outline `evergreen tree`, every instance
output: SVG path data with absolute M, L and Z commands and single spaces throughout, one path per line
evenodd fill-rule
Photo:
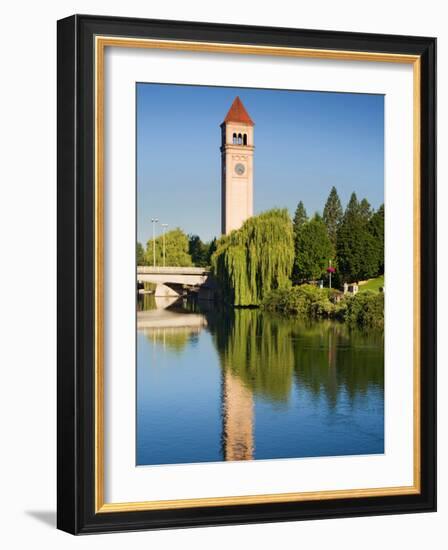
M 372 216 L 372 209 L 370 203 L 365 198 L 360 202 L 359 207 L 359 212 L 362 219 L 365 223 L 369 222 Z
M 345 220 L 350 219 L 355 219 L 358 215 L 359 217 L 360 210 L 360 206 L 355 192 L 353 192 L 350 197 L 349 202 L 344 213 L 343 219 Z
M 305 223 L 301 228 L 297 236 L 295 243 L 295 258 L 294 273 L 297 278 L 303 280 L 315 280 L 324 276 L 327 268 L 329 259 L 333 258 L 334 249 L 328 234 L 327 228 L 321 216 L 317 214 L 309 221 Z
M 341 223 L 338 229 L 336 246 L 338 267 L 343 280 L 352 282 L 373 277 L 377 275 L 378 271 L 378 247 L 375 239 L 370 230 L 366 215 L 367 210 L 366 205 L 370 208 L 367 201 L 362 201 L 362 205 L 359 203 L 355 193 L 352 194 Z
M 377 211 L 371 216 L 369 223 L 369 230 L 371 234 L 375 240 L 377 250 L 378 266 L 378 274 L 384 274 L 384 205 L 381 205 Z
M 340 275 L 344 281 L 353 281 L 355 277 L 360 271 L 360 249 L 358 239 L 356 234 L 359 229 L 359 203 L 356 194 L 352 193 L 344 214 L 343 218 L 337 232 L 336 252 Z
M 337 230 L 341 221 L 343 217 L 343 211 L 342 206 L 336 189 L 333 185 L 325 205 L 323 212 L 323 219 L 328 231 L 329 236 L 330 240 L 334 246 L 336 246 Z
M 297 206 L 294 217 L 293 221 L 294 233 L 296 236 L 301 226 L 308 221 L 308 218 L 306 210 L 302 201 L 300 201 Z
M 300 235 L 301 230 L 308 221 L 308 216 L 306 210 L 302 201 L 300 201 L 297 206 L 294 217 L 293 222 L 294 249 L 295 253 L 295 257 L 292 276 L 293 280 L 297 280 L 301 277 L 297 271 L 297 264 L 296 260 L 297 252 L 300 249 L 298 240 Z

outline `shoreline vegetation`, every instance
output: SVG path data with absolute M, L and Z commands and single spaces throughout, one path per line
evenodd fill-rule
M 350 325 L 365 329 L 384 330 L 384 293 L 367 290 L 354 295 L 345 295 L 334 289 L 319 288 L 312 285 L 305 284 L 288 288 L 276 289 L 267 294 L 260 307 L 267 311 L 279 313 L 286 316 L 315 320 L 322 319 L 331 319 L 345 322 Z
M 384 205 L 374 212 L 366 199 L 359 202 L 354 192 L 351 197 L 344 213 L 336 189 L 332 188 L 321 217 L 318 212 L 309 220 L 303 203 L 299 201 L 293 221 L 286 209 L 272 209 L 246 220 L 240 229 L 234 231 L 218 240 L 215 251 L 211 257 L 212 271 L 218 282 L 222 301 L 234 307 L 257 307 L 287 316 L 312 320 L 323 319 L 335 319 L 363 329 L 384 330 Z M 367 284 L 359 286 L 359 291 L 341 293 L 342 287 L 368 279 Z M 334 288 L 330 288 L 330 269 Z
M 187 235 L 177 228 L 156 239 L 156 247 L 151 239 L 145 249 L 137 242 L 137 260 L 140 265 L 151 265 L 151 255 L 157 253 L 153 264 L 160 265 L 166 249 L 166 265 L 179 266 L 211 266 L 211 273 L 217 283 L 216 298 L 229 307 L 260 308 L 287 316 L 306 319 L 334 319 L 365 329 L 384 330 L 384 204 L 374 211 L 366 199 L 359 200 L 353 192 L 344 211 L 336 189 L 332 187 L 322 214 L 316 213 L 310 219 L 301 200 L 292 219 L 287 209 L 274 208 L 246 220 L 241 228 L 204 244 L 197 235 Z

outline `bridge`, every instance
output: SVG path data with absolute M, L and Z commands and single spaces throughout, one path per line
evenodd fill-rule
M 210 275 L 209 269 L 200 267 L 166 267 L 158 266 L 154 267 L 148 266 L 137 266 L 137 284 L 151 283 L 156 285 L 154 292 L 156 297 L 170 297 L 181 296 L 185 290 L 198 290 L 202 299 L 211 299 L 215 285 Z

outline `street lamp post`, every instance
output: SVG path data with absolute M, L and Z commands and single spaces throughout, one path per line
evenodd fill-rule
M 167 266 L 166 265 L 166 242 L 165 237 L 166 229 L 168 226 L 168 224 L 164 223 L 166 224 L 161 224 L 161 225 L 163 229 L 163 267 Z
M 153 232 L 152 230 L 153 236 L 153 266 L 155 269 L 156 265 L 156 252 L 155 233 L 155 225 L 158 221 L 158 219 L 156 218 L 152 218 L 151 220 L 152 224 Z

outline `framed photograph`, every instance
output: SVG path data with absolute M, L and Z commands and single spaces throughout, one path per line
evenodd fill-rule
M 72 534 L 432 511 L 436 508 L 436 412 L 435 73 L 436 40 L 431 38 L 74 15 L 58 22 L 58 527 Z

